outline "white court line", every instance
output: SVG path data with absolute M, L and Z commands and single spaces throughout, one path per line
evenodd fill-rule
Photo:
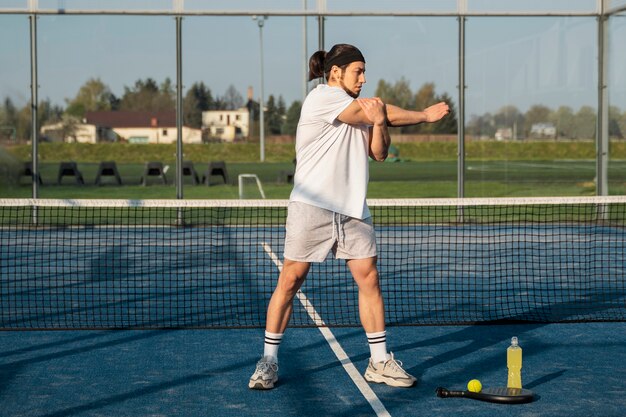
M 392 417 L 382 403 L 356 368 L 329 328 L 328 328 L 306 296 L 303 292 L 299 290 L 296 296 L 318 328 L 342 365 L 347 373 L 378 416 L 383 417 Z M 263 242 L 262 245 L 265 251 L 280 271 L 282 271 L 282 263 L 273 251 L 269 244 Z

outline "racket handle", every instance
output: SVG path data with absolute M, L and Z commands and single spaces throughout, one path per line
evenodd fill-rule
M 438 387 L 436 390 L 436 395 L 440 398 L 464 397 L 466 396 L 466 392 L 464 391 L 452 391 L 442 387 Z

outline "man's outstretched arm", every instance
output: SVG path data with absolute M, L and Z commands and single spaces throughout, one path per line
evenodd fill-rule
M 449 108 L 448 104 L 444 102 L 440 102 L 421 111 L 406 110 L 396 106 L 387 104 L 386 109 L 388 125 L 393 127 L 413 125 L 426 122 L 429 123 L 436 122 L 440 120 L 449 113 Z
M 390 104 L 385 105 L 387 121 L 388 125 L 393 127 L 413 125 L 428 122 L 428 123 L 437 122 L 449 113 L 449 108 L 448 104 L 444 102 L 440 102 L 421 111 L 406 110 Z M 372 125 L 373 123 L 365 113 L 356 100 L 339 115 L 338 119 L 342 122 L 355 125 L 366 124 Z

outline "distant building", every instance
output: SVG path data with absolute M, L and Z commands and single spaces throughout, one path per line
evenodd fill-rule
M 76 124 L 71 129 L 65 126 L 62 122 L 51 124 L 43 125 L 40 130 L 42 139 L 49 142 L 65 142 L 72 143 L 70 142 L 85 143 L 96 143 L 95 139 L 97 136 L 96 127 L 92 125 L 82 124 Z M 105 140 L 100 141 L 112 141 L 108 138 Z
M 498 128 L 495 134 L 495 139 L 499 141 L 504 140 L 511 140 L 513 137 L 513 129 L 511 128 Z
M 130 143 L 156 144 L 161 143 L 166 144 L 175 143 L 177 138 L 176 115 L 175 111 L 160 111 L 156 112 L 144 111 L 97 111 L 86 113 L 83 122 L 77 125 L 69 132 L 64 128 L 62 123 L 43 126 L 41 130 L 41 135 L 51 140 L 61 140 L 67 142 L 96 143 L 104 142 L 123 141 Z M 182 131 L 182 142 L 187 143 L 202 143 L 202 130 L 183 126 Z
M 530 137 L 535 138 L 556 138 L 557 134 L 557 130 L 555 126 L 551 123 L 536 123 L 531 126 Z
M 224 110 L 206 111 L 202 112 L 202 126 L 204 131 L 206 131 L 209 137 L 218 139 L 223 141 L 232 142 L 249 136 L 250 118 L 250 113 L 248 108 L 244 107 L 237 110 Z

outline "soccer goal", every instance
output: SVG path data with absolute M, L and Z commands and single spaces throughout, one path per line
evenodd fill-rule
M 260 180 L 256 174 L 241 174 L 238 176 L 239 194 L 239 199 L 266 199 L 265 194 Z

